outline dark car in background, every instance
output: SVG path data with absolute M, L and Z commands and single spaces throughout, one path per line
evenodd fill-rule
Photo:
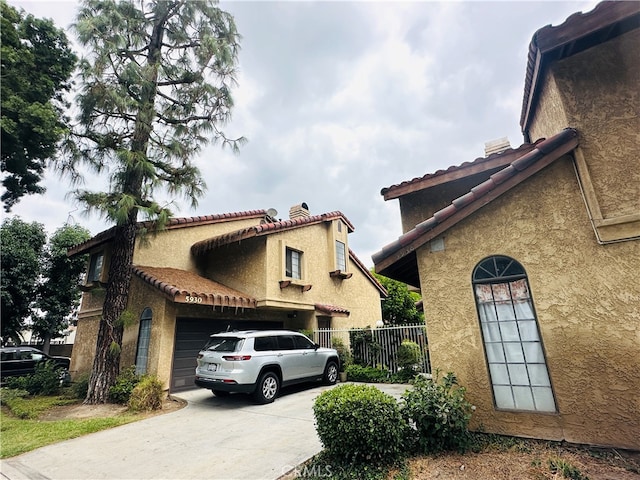
M 2 347 L 0 350 L 0 372 L 1 382 L 4 383 L 8 377 L 22 376 L 35 373 L 36 365 L 42 362 L 51 361 L 62 370 L 61 375 L 61 380 L 68 381 L 69 375 L 70 358 L 58 356 L 51 356 L 33 347 L 25 346 L 16 346 L 12 347 Z

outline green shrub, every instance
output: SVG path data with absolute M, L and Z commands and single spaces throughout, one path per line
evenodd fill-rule
M 346 367 L 345 371 L 346 371 L 348 380 L 356 382 L 375 383 L 388 383 L 390 380 L 390 372 L 385 369 L 355 364 L 351 364 Z
M 135 387 L 139 382 L 141 378 L 135 371 L 135 366 L 132 365 L 121 371 L 119 375 L 117 376 L 115 384 L 109 389 L 109 401 L 113 403 L 123 404 L 127 404 L 131 395 L 131 393 Z
M 337 351 L 339 359 L 340 365 L 340 371 L 344 372 L 348 366 L 352 364 L 352 356 L 349 348 L 345 344 L 343 340 L 339 337 L 332 337 L 331 341 L 332 347 Z
M 128 403 L 129 408 L 134 411 L 148 411 L 160 409 L 162 406 L 163 384 L 156 376 L 148 375 L 144 375 L 140 380 L 138 384 L 132 390 Z
M 88 373 L 85 373 L 78 375 L 71 385 L 70 389 L 74 397 L 78 399 L 82 399 L 86 398 L 87 393 L 88 389 L 90 374 Z
M 25 390 L 31 395 L 54 395 L 59 393 L 61 386 L 61 378 L 62 369 L 56 365 L 54 361 L 48 361 L 44 362 L 40 362 L 36 364 L 34 373 L 18 377 L 9 377 L 6 382 L 7 386 L 12 389 Z
M 373 386 L 344 384 L 324 392 L 316 399 L 313 407 L 318 435 L 329 455 L 341 462 L 350 462 L 354 464 L 383 465 L 395 462 L 401 456 L 404 424 L 396 399 Z
M 415 370 L 421 359 L 421 350 L 419 345 L 415 342 L 408 340 L 403 340 L 397 351 L 397 359 L 399 367 L 403 369 Z
M 0 405 L 8 406 L 14 399 L 27 397 L 30 394 L 25 390 L 17 389 L 6 387 L 2 387 L 0 390 Z
M 413 445 L 419 452 L 428 453 L 452 449 L 463 451 L 467 448 L 470 440 L 468 429 L 468 424 L 471 417 L 472 405 L 464 399 L 465 389 L 458 386 L 456 376 L 452 373 L 448 373 L 441 381 L 428 379 L 423 376 L 416 376 L 413 382 L 413 388 L 406 391 L 402 397 L 401 414 L 409 426 L 407 443 Z

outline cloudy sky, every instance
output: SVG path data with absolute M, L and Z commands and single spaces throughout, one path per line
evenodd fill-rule
M 219 6 L 233 14 L 242 38 L 233 120 L 225 129 L 228 136 L 246 136 L 249 141 L 238 156 L 214 146 L 204 149 L 197 161 L 209 188 L 195 211 L 180 200 L 174 207 L 176 217 L 275 208 L 279 218 L 287 219 L 290 206 L 306 201 L 312 214 L 341 210 L 356 228 L 349 241 L 351 247 L 367 266 L 372 266 L 371 255 L 402 234 L 397 200 L 385 202 L 379 192 L 382 188 L 484 156 L 484 142 L 507 136 L 514 148 L 522 143 L 519 122 L 528 46 L 535 31 L 548 24 L 558 25 L 574 12 L 591 10 L 597 1 L 489 2 L 480 1 L 434 2 L 224 1 Z M 95 234 L 109 227 L 101 218 L 84 216 L 81 208 L 65 196 L 70 188 L 68 182 L 47 171 L 44 195 L 25 198 L 11 212 L 27 221 L 41 221 L 50 233 L 68 221 L 79 223 Z M 51 18 L 60 27 L 67 29 L 75 17 L 76 1 L 26 1 L 8 0 L 9 4 L 40 17 Z

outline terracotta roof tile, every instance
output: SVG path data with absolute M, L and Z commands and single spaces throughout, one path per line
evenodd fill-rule
M 302 227 L 329 221 L 340 218 L 347 226 L 350 232 L 356 230 L 349 220 L 340 211 L 335 211 L 329 213 L 274 222 L 266 223 L 245 228 L 197 242 L 192 245 L 191 250 L 194 255 L 199 255 L 221 246 L 242 241 L 253 237 L 267 235 L 278 232 Z
M 252 210 L 250 211 L 216 214 L 201 216 L 174 218 L 169 219 L 165 227 L 166 230 L 217 223 L 221 223 L 236 219 L 247 218 L 262 218 L 268 213 L 264 210 Z M 115 236 L 116 227 L 112 227 L 97 234 L 92 238 L 69 249 L 67 255 L 70 256 L 81 254 L 110 240 Z M 152 229 L 155 223 L 148 221 L 137 223 L 138 229 Z
M 350 315 L 350 311 L 345 308 L 326 304 L 319 304 L 318 302 L 315 306 L 315 310 L 323 314 L 331 316 L 337 316 L 346 317 Z
M 466 176 L 468 170 L 488 170 L 496 168 L 500 168 L 510 163 L 512 159 L 518 158 L 524 154 L 534 149 L 537 144 L 543 140 L 539 140 L 535 143 L 525 143 L 516 149 L 510 148 L 498 153 L 494 153 L 488 156 L 476 158 L 475 160 L 446 168 L 406 181 L 382 189 L 381 194 L 388 200 L 402 196 L 409 189 L 419 190 L 422 184 L 427 184 L 431 186 L 435 183 L 450 181 L 454 180 L 460 176 Z
M 141 266 L 133 266 L 133 273 L 151 286 L 159 290 L 176 303 L 207 305 L 235 308 L 256 308 L 256 299 L 222 284 L 188 271 L 173 268 Z
M 410 263 L 415 263 L 415 250 L 451 227 L 490 201 L 526 179 L 540 169 L 574 149 L 578 143 L 578 134 L 576 130 L 568 128 L 547 140 L 537 143 L 536 148 L 519 158 L 484 182 L 472 188 L 470 192 L 453 200 L 451 204 L 436 212 L 433 216 L 417 225 L 411 230 L 407 232 L 372 256 L 377 271 L 386 276 L 397 279 L 414 286 L 419 286 L 417 271 Z

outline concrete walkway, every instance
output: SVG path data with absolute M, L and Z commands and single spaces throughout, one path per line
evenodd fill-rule
M 209 390 L 199 389 L 175 395 L 188 401 L 188 406 L 180 410 L 41 448 L 0 462 L 0 479 L 5 480 L 124 480 L 165 479 L 169 480 L 218 479 L 277 479 L 319 452 L 322 446 L 316 434 L 312 408 L 315 398 L 329 387 L 313 386 L 285 390 L 273 404 L 255 406 L 247 395 L 235 395 L 225 398 L 215 398 Z M 399 398 L 407 385 L 375 385 L 380 389 Z

